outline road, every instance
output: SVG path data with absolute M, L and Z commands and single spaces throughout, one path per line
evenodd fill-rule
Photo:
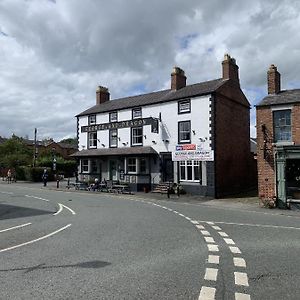
M 0 184 L 0 299 L 198 299 L 202 300 L 219 299 L 247 300 L 252 299 L 300 299 L 300 287 L 297 283 L 300 279 L 299 257 L 300 249 L 300 215 L 262 209 L 248 209 L 220 206 L 210 206 L 203 202 L 191 203 L 157 200 L 136 195 L 118 195 L 103 193 L 64 191 L 56 191 L 23 184 Z

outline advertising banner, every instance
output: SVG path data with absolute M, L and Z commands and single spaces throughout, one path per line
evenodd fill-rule
M 172 161 L 184 161 L 188 160 L 205 161 L 214 161 L 214 151 L 212 150 L 208 150 L 202 149 L 199 145 L 191 144 L 188 144 L 184 145 L 177 145 L 176 147 L 176 151 L 172 151 Z

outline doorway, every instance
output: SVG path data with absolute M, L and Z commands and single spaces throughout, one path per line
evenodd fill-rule
M 110 160 L 109 163 L 109 180 L 115 180 L 119 179 L 117 177 L 117 161 L 115 160 Z

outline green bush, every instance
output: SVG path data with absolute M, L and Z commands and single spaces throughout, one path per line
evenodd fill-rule
M 42 176 L 44 172 L 45 167 L 33 167 L 21 166 L 23 167 L 18 167 L 16 170 L 16 174 L 17 180 L 21 180 L 37 182 L 41 182 L 42 180 Z M 49 168 L 47 168 L 48 176 L 48 181 L 50 181 L 54 180 L 54 175 L 51 169 Z

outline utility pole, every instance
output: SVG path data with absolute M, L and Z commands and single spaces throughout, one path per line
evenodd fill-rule
M 35 128 L 34 135 L 34 151 L 33 162 L 33 166 L 34 168 L 36 164 L 37 152 L 37 128 Z

